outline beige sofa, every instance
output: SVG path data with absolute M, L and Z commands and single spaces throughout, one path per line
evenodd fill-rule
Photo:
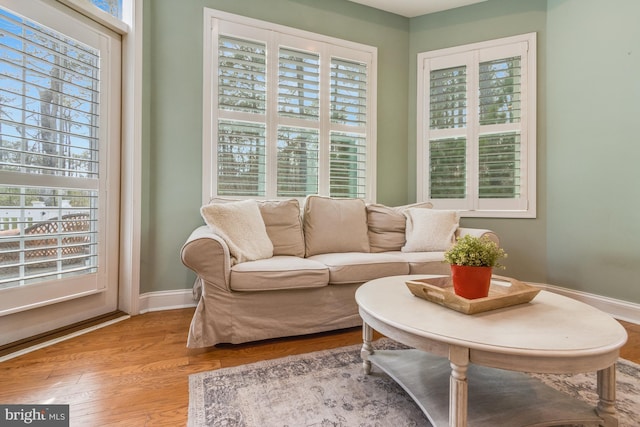
M 443 253 L 460 234 L 486 235 L 498 243 L 498 238 L 492 231 L 459 227 L 457 212 L 432 210 L 430 204 L 418 204 L 396 207 L 365 203 L 358 199 L 336 199 L 309 195 L 301 209 L 297 200 L 273 201 L 215 201 L 200 210 L 207 224 L 193 231 L 181 250 L 182 263 L 198 275 L 193 291 L 198 303 L 191 325 L 187 345 L 191 347 L 206 347 L 221 343 L 239 343 L 278 337 L 300 335 L 357 326 L 361 323 L 354 297 L 355 291 L 362 283 L 379 277 L 409 274 L 449 274 L 449 266 L 443 262 Z

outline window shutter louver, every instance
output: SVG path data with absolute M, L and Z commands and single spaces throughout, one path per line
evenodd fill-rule
M 467 81 L 466 66 L 431 71 L 430 84 L 430 125 L 431 129 L 459 128 L 466 126 L 467 120 Z
M 282 197 L 304 197 L 309 194 L 318 194 L 318 130 L 281 127 L 278 132 L 277 179 L 277 196 Z
M 366 64 L 332 58 L 331 63 L 331 122 L 353 126 L 363 127 L 366 123 L 367 111 L 367 71 Z
M 364 137 L 360 135 L 349 133 L 332 132 L 331 137 L 330 170 L 330 196 L 335 197 L 365 198 L 366 153 L 366 141 Z
M 3 82 L 0 92 L 0 232 L 0 288 L 22 285 L 97 271 L 97 223 L 98 197 L 100 52 L 55 31 L 0 8 L 1 39 L 0 72 Z
M 266 108 L 266 45 L 246 40 L 221 35 L 219 39 L 218 76 L 218 100 L 220 109 L 230 111 L 237 111 L 258 114 L 265 114 Z
M 279 53 L 278 108 L 279 114 L 283 116 L 318 121 L 319 117 L 319 100 L 320 86 L 319 55 L 314 53 L 297 51 L 281 48 Z
M 510 133 L 487 135 L 480 136 L 479 159 L 480 178 L 479 193 L 480 198 L 516 198 L 520 196 L 521 150 L 519 133 L 512 132 Z
M 330 160 L 330 179 L 329 188 L 330 196 L 337 197 L 364 198 L 366 194 L 366 171 L 367 167 L 366 134 L 364 130 L 367 123 L 367 64 L 332 58 L 331 67 L 331 120 L 333 124 L 356 128 L 360 128 L 362 133 L 331 131 Z
M 256 196 L 265 196 L 265 170 L 266 164 L 265 141 L 265 125 L 241 122 L 220 121 L 218 128 L 219 135 L 218 148 L 218 194 L 223 195 Z
M 465 137 L 436 140 L 431 140 L 429 146 L 430 154 L 430 192 L 431 198 L 438 199 L 461 199 L 466 197 L 466 155 L 467 145 Z
M 521 61 L 519 56 L 479 63 L 479 119 L 480 125 L 485 125 L 511 123 L 520 123 L 521 107 L 521 93 L 520 89 L 521 69 Z

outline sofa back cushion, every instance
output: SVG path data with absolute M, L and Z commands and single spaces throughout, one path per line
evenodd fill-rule
M 303 217 L 303 225 L 305 240 L 306 256 L 310 256 L 325 253 L 364 252 L 369 252 L 369 242 L 367 232 L 367 224 L 366 203 L 360 199 L 344 199 L 315 196 L 308 196 L 305 201 Z
M 270 200 L 258 202 L 259 209 L 265 224 L 267 233 L 273 245 L 273 255 L 288 255 L 301 257 L 305 257 L 305 244 L 302 226 L 300 206 L 298 200 L 294 199 L 280 201 Z
M 411 208 L 420 208 L 427 209 L 432 208 L 432 204 L 427 202 L 394 207 L 391 207 L 380 204 L 367 204 L 368 239 L 369 237 L 370 252 L 400 251 L 405 244 L 406 240 L 405 234 L 406 226 L 406 218 L 404 214 L 405 210 Z

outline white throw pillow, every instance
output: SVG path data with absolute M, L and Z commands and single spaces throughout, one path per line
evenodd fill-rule
M 203 206 L 201 210 L 201 214 L 208 226 L 223 238 L 229 247 L 230 253 L 237 263 L 273 257 L 273 245 L 267 233 L 266 228 L 257 203 L 254 199 L 234 202 L 224 203 L 215 203 Z
M 428 209 L 411 208 L 404 211 L 406 218 L 406 242 L 402 249 L 403 252 L 414 252 L 445 251 L 449 249 L 455 241 L 455 234 L 459 225 L 459 213 L 455 211 Z

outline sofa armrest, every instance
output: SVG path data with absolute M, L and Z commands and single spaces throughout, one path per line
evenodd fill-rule
M 184 265 L 195 272 L 202 284 L 213 284 L 221 289 L 229 291 L 231 260 L 229 249 L 225 241 L 207 226 L 200 226 L 193 231 L 181 249 L 181 259 Z
M 459 227 L 456 233 L 456 239 L 462 237 L 466 235 L 471 235 L 475 237 L 481 237 L 485 236 L 494 242 L 500 247 L 500 242 L 499 238 L 497 234 L 491 230 L 485 229 L 469 228 L 463 227 Z

